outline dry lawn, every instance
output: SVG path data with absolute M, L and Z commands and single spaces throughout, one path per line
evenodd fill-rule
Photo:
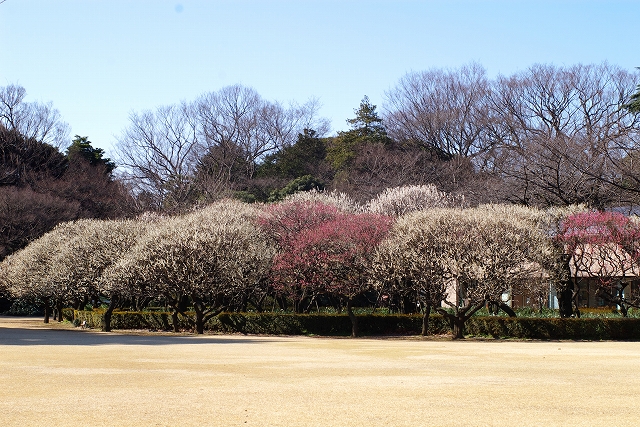
M 8 426 L 458 426 L 636 426 L 640 420 L 640 342 L 542 342 L 421 339 L 353 339 L 296 337 L 144 334 L 102 333 L 41 324 L 41 320 L 0 318 L 0 425 Z

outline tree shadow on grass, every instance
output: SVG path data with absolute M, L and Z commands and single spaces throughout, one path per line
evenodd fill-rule
M 6 328 L 0 326 L 0 346 L 34 346 L 38 345 L 51 346 L 60 346 L 64 345 L 73 346 L 127 345 L 159 346 L 168 345 L 178 345 L 225 344 L 258 344 L 275 340 L 262 337 L 255 337 L 217 336 L 203 335 L 199 336 L 139 334 L 104 333 L 86 330 L 54 329 Z

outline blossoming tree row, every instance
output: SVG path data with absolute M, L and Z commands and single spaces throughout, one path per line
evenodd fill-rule
M 121 306 L 141 308 L 154 301 L 172 308 L 174 320 L 189 309 L 194 312 L 193 327 L 200 334 L 209 319 L 226 310 L 263 309 L 266 296 L 290 303 L 296 312 L 303 312 L 320 299 L 333 301 L 345 307 L 352 322 L 352 336 L 358 333 L 358 324 L 353 309 L 357 297 L 373 291 L 378 296 L 407 298 L 418 303 L 424 314 L 423 333 L 427 331 L 429 313 L 435 309 L 449 319 L 455 336 L 463 337 L 464 322 L 488 302 L 500 304 L 502 293 L 515 289 L 541 293 L 551 280 L 561 292 L 572 287 L 570 258 L 574 272 L 589 263 L 589 272 L 609 277 L 599 281 L 601 294 L 626 307 L 637 303 L 629 293 L 611 291 L 622 282 L 616 278 L 624 267 L 627 275 L 637 270 L 639 229 L 636 222 L 620 214 L 589 212 L 581 208 L 545 211 L 517 206 L 491 205 L 469 208 L 461 198 L 442 193 L 430 186 L 390 189 L 362 207 L 339 193 L 299 193 L 277 204 L 253 205 L 226 199 L 185 215 L 169 217 L 147 215 L 134 220 L 107 221 L 85 220 L 62 224 L 0 264 L 0 292 L 43 305 L 47 322 L 50 309 L 71 305 L 82 307 L 91 300 L 109 303 L 104 315 L 104 330 L 109 330 L 112 310 Z M 607 269 L 601 265 L 615 263 L 614 254 L 627 253 L 619 267 Z M 600 264 L 593 259 L 600 256 Z

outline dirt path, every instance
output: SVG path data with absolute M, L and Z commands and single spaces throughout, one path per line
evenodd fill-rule
M 636 426 L 640 415 L 640 342 L 542 342 L 409 340 L 389 339 L 339 339 L 294 337 L 134 335 L 46 327 L 37 320 L 0 318 L 0 426 L 80 425 L 95 426 L 512 426 Z

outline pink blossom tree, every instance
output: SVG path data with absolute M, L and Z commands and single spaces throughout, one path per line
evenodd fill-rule
M 565 250 L 570 257 L 575 276 L 582 275 L 596 279 L 597 286 L 596 295 L 608 302 L 618 306 L 622 315 L 626 316 L 630 307 L 640 307 L 640 294 L 630 286 L 631 281 L 639 275 L 640 247 L 640 225 L 625 215 L 614 212 L 599 212 L 581 212 L 569 216 L 563 221 L 557 239 L 564 244 Z
M 267 205 L 262 215 L 258 218 L 258 223 L 266 234 L 276 246 L 278 251 L 274 263 L 278 264 L 281 260 L 299 249 L 297 240 L 308 230 L 312 230 L 318 226 L 337 217 L 341 211 L 337 206 L 313 200 L 296 200 Z M 279 269 L 274 266 L 272 270 L 273 284 L 276 294 L 290 298 L 293 303 L 294 312 L 299 313 L 304 312 L 306 307 L 308 308 L 315 299 L 317 295 L 311 287 L 303 285 L 302 277 L 296 277 L 295 272 L 290 271 L 286 278 L 280 276 Z
M 357 214 L 340 211 L 333 206 L 320 203 L 295 203 L 269 207 L 271 216 L 263 219 L 263 225 L 278 241 L 280 249 L 274 260 L 273 270 L 273 280 L 276 290 L 286 294 L 299 301 L 303 298 L 324 294 L 338 298 L 345 302 L 352 325 L 352 336 L 356 336 L 358 332 L 357 319 L 353 312 L 353 299 L 369 288 L 369 276 L 371 259 L 376 246 L 387 234 L 393 222 L 391 217 L 375 214 Z

